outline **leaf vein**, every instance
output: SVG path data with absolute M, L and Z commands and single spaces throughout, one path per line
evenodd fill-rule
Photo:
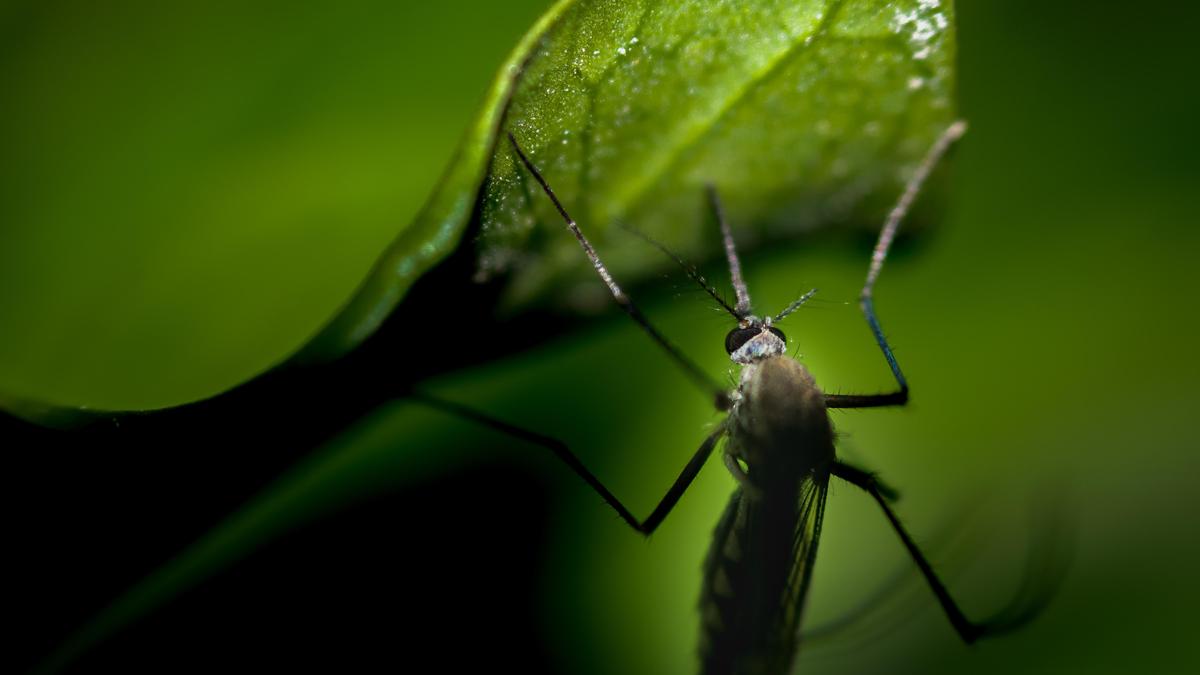
M 762 86 L 769 82 L 796 58 L 818 44 L 844 5 L 846 0 L 830 0 L 819 24 L 809 35 L 792 43 L 765 67 L 748 80 L 744 86 L 732 93 L 708 120 L 702 122 L 676 146 L 663 154 L 657 169 L 646 172 L 643 179 L 636 183 L 616 200 L 620 207 L 617 212 L 627 212 L 629 205 L 638 202 L 644 198 L 650 187 L 658 178 L 671 172 L 688 152 L 708 136 L 720 122 Z

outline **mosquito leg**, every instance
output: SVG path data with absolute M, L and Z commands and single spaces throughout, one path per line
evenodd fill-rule
M 743 317 L 749 315 L 751 310 L 751 302 L 746 284 L 743 275 L 734 240 L 715 186 L 709 183 L 706 188 L 708 199 L 720 227 L 724 249 L 730 270 L 731 280 L 736 296 L 736 316 Z
M 736 457 L 727 450 L 723 455 L 723 459 L 727 469 L 742 489 L 743 493 L 749 497 L 755 499 L 761 498 L 761 490 L 752 482 L 739 463 Z
M 898 385 L 898 390 L 890 393 L 866 395 L 826 395 L 826 406 L 832 408 L 858 408 L 903 405 L 908 401 L 909 386 L 887 341 L 874 309 L 873 290 L 901 222 L 913 204 L 923 184 L 948 148 L 964 134 L 967 128 L 965 121 L 959 120 L 950 125 L 932 145 L 908 182 L 900 198 L 886 219 L 874 249 L 866 279 L 859 298 L 860 307 Z
M 508 138 L 519 160 L 536 180 L 555 207 L 571 232 L 575 237 L 594 268 L 618 304 L 681 368 L 697 386 L 713 394 L 716 407 L 721 410 L 728 410 L 731 404 L 727 392 L 681 352 L 657 330 L 618 285 L 576 222 L 568 213 L 545 179 L 520 147 L 514 135 L 509 131 Z
M 629 510 L 570 450 L 566 444 L 560 440 L 513 425 L 464 405 L 442 399 L 423 393 L 413 392 L 406 398 L 435 409 L 469 420 L 510 436 L 548 449 L 578 475 L 615 510 L 626 523 L 642 534 L 649 535 L 657 528 L 674 507 L 698 474 L 725 430 L 722 425 L 706 438 L 648 517 L 639 521 Z
M 973 623 L 965 616 L 918 547 L 904 528 L 890 507 L 877 480 L 871 474 L 835 461 L 831 466 L 831 473 L 867 491 L 878 503 L 931 588 L 952 625 L 964 641 L 969 644 L 990 632 L 987 625 Z
M 873 482 L 883 496 L 890 502 L 898 501 L 900 497 L 898 490 L 884 483 L 875 472 L 859 468 L 838 460 L 835 464 L 834 474 L 856 485 Z
M 938 599 L 951 623 L 964 641 L 970 643 L 981 638 L 999 635 L 1018 629 L 1037 617 L 1049 605 L 1064 578 L 1071 559 L 1072 539 L 1067 525 L 1053 507 L 1038 510 L 1038 518 L 1032 528 L 1036 535 L 1030 547 L 1025 571 L 1020 586 L 1005 607 L 982 622 L 969 621 L 955 603 L 929 563 L 889 507 L 874 476 L 836 461 L 831 465 L 831 473 L 869 492 L 880 506 Z

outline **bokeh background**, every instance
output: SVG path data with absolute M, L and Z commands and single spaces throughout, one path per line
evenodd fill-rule
M 1058 596 L 1044 615 L 1020 633 L 969 648 L 961 645 L 907 568 L 903 552 L 872 503 L 845 486 L 832 491 L 811 601 L 813 625 L 837 617 L 888 584 L 901 589 L 855 627 L 806 645 L 799 665 L 807 672 L 1187 672 L 1200 661 L 1191 645 L 1200 593 L 1195 410 L 1200 399 L 1194 341 L 1198 105 L 1190 31 L 1200 11 L 1180 2 L 1123 10 L 1101 4 L 992 1 L 959 3 L 960 106 L 972 130 L 955 155 L 948 212 L 899 250 L 879 285 L 878 308 L 915 391 L 911 410 L 836 414 L 843 456 L 877 469 L 904 492 L 900 511 L 972 615 L 987 615 L 1018 584 L 1030 531 L 1068 521 L 1074 555 Z M 0 9 L 0 390 L 9 395 L 106 408 L 160 407 L 218 393 L 285 359 L 331 316 L 435 183 L 501 58 L 547 5 L 546 1 L 493 3 L 237 3 L 157 4 L 11 3 Z M 528 671 L 685 673 L 693 670 L 700 560 L 732 482 L 719 465 L 710 466 L 659 533 L 643 541 L 545 453 L 442 415 L 400 403 L 385 407 L 310 456 L 264 466 L 247 447 L 242 461 L 265 477 L 250 488 L 212 485 L 229 506 L 203 515 L 160 513 L 142 548 L 99 547 L 4 581 L 17 600 L 3 611 L 20 626 L 12 659 L 22 668 L 44 656 L 105 605 L 174 560 L 205 582 L 163 585 L 144 595 L 158 606 L 75 664 L 80 671 L 310 666 L 403 668 L 421 654 L 458 669 L 519 665 Z M 429 387 L 565 441 L 637 511 L 647 513 L 717 416 L 635 328 L 615 313 L 504 359 L 436 379 Z M 887 387 L 887 372 L 853 303 L 865 266 L 870 237 L 842 232 L 746 256 L 750 286 L 760 306 L 777 307 L 814 285 L 822 294 L 785 327 L 820 383 L 839 391 Z M 715 375 L 724 371 L 722 319 L 679 279 L 659 279 L 637 288 L 645 310 Z M 52 475 L 12 471 L 6 481 L 32 482 L 71 508 Z M 4 517 L 28 528 L 40 515 L 16 502 Z M 187 481 L 186 470 L 162 475 L 149 467 L 134 482 Z M 47 450 L 0 441 L 10 459 Z M 18 537 L 11 550 L 35 562 L 40 553 Z

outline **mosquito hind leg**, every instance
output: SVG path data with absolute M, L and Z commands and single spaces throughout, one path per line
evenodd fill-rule
M 718 441 L 725 432 L 725 427 L 719 427 L 705 439 L 647 519 L 640 520 L 584 465 L 565 443 L 560 440 L 519 427 L 464 405 L 419 392 L 411 392 L 406 399 L 477 423 L 517 439 L 548 449 L 589 485 L 633 529 L 645 535 L 651 534 L 661 523 L 674 507 L 696 477 Z
M 914 202 L 923 184 L 948 148 L 966 132 L 966 122 L 959 120 L 950 125 L 939 137 L 931 147 L 908 182 L 900 198 L 889 214 L 880 233 L 872 255 L 870 266 L 859 299 L 860 308 L 877 343 L 885 358 L 898 386 L 896 391 L 887 393 L 863 395 L 826 395 L 826 406 L 832 408 L 861 408 L 903 405 L 908 402 L 909 386 L 888 342 L 875 312 L 873 301 L 873 289 L 894 239 L 900 223 Z
M 1002 634 L 1018 628 L 1037 616 L 1049 601 L 1056 584 L 1041 588 L 1027 588 L 1025 583 L 1007 608 L 984 622 L 973 622 L 966 617 L 952 597 L 926 558 L 890 507 L 883 488 L 873 474 L 835 461 L 831 466 L 831 473 L 869 493 L 879 505 L 938 600 L 949 621 L 964 642 L 970 644 L 981 638 Z
M 881 480 L 876 472 L 871 471 L 854 466 L 838 460 L 834 466 L 833 473 L 856 485 L 871 482 L 877 487 L 884 498 L 891 502 L 897 502 L 900 498 L 899 491 Z
M 870 474 L 835 461 L 831 467 L 831 473 L 857 486 L 870 494 L 880 506 L 894 529 L 933 591 L 952 625 L 966 643 L 971 644 L 983 635 L 983 627 L 970 621 L 962 612 L 930 564 L 889 506 L 877 480 Z

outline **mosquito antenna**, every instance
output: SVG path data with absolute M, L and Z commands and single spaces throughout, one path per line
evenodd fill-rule
M 693 362 L 686 357 L 655 328 L 617 284 L 607 268 L 600 259 L 589 241 L 566 210 L 544 178 L 521 149 L 513 133 L 509 131 L 507 135 L 510 142 L 521 162 L 532 175 L 552 202 L 579 243 L 595 269 L 619 305 L 646 333 L 666 351 L 694 382 L 698 386 L 713 393 L 715 402 L 718 408 L 724 410 L 729 408 L 730 403 L 728 395 L 724 389 L 707 375 Z
M 813 288 L 795 300 L 791 303 L 772 320 L 777 323 L 803 305 L 818 292 L 818 288 Z
M 636 229 L 626 226 L 621 226 L 628 232 L 642 239 L 669 257 L 681 267 L 685 273 L 714 299 L 718 304 L 735 318 L 740 321 L 745 315 L 740 314 L 732 307 L 726 301 L 721 295 L 700 273 L 697 268 L 684 260 L 665 245 Z
M 951 124 L 941 135 L 929 150 L 908 182 L 902 195 L 888 215 L 875 246 L 864 285 L 860 294 L 860 306 L 879 345 L 902 391 L 907 392 L 908 384 L 885 338 L 880 324 L 875 314 L 873 304 L 873 289 L 893 241 L 899 225 L 915 200 L 922 186 L 935 166 L 951 145 L 967 131 L 967 124 L 963 119 Z
M 722 233 L 723 244 L 730 270 L 731 280 L 737 298 L 735 314 L 739 319 L 749 315 L 751 311 L 751 302 L 746 284 L 744 280 L 732 233 L 727 221 L 722 205 L 714 185 L 708 183 L 706 190 L 710 203 L 716 217 Z

